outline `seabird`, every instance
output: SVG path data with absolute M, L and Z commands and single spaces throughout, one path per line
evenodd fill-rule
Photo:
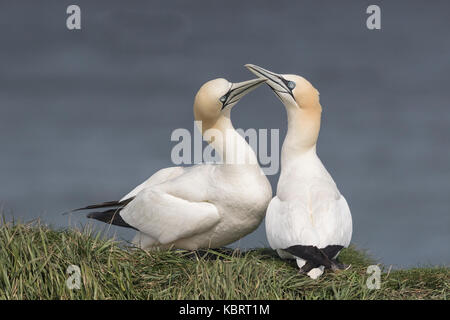
M 178 248 L 190 250 L 205 248 L 217 248 L 231 243 L 254 231 L 259 225 L 264 217 L 266 209 L 272 197 L 271 186 L 259 165 L 255 153 L 242 136 L 234 129 L 230 117 L 231 110 L 242 97 L 267 80 L 259 78 L 239 83 L 231 83 L 221 78 L 207 82 L 199 89 L 194 102 L 194 115 L 196 120 L 201 122 L 202 134 L 221 157 L 221 164 L 200 164 L 189 167 L 171 167 L 160 170 L 121 199 L 88 206 L 73 210 L 96 210 L 86 216 L 111 224 L 132 228 L 138 231 L 133 241 L 137 246 L 145 249 L 156 248 Z
M 319 101 L 319 93 L 305 78 L 295 75 L 283 75 L 272 72 L 248 63 L 246 67 L 253 73 L 263 79 L 267 79 L 267 83 L 284 105 L 287 113 L 288 123 L 288 130 L 282 147 L 281 160 L 281 171 L 276 194 L 268 206 L 265 223 L 267 236 L 270 246 L 277 251 L 281 258 L 290 259 L 295 259 L 302 273 L 307 273 L 311 278 L 316 279 L 322 274 L 325 267 L 334 270 L 347 268 L 336 260 L 341 249 L 349 246 L 352 234 L 352 219 L 349 207 L 345 198 L 339 191 L 333 179 L 324 166 L 316 153 L 316 145 L 319 134 L 322 108 Z

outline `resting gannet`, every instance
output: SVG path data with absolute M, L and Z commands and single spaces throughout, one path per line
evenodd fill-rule
M 281 171 L 276 194 L 268 206 L 265 224 L 268 241 L 272 248 L 276 249 L 281 258 L 295 258 L 301 273 L 307 273 L 311 278 L 315 279 L 323 273 L 324 268 L 341 269 L 347 267 L 335 261 L 342 247 L 349 247 L 352 233 L 352 220 L 350 210 L 345 198 L 340 193 L 334 181 L 316 154 L 316 145 L 319 133 L 322 108 L 319 101 L 319 93 L 305 78 L 295 75 L 280 75 L 248 63 L 247 68 L 256 75 L 267 80 L 267 83 L 284 105 L 287 113 L 288 123 L 288 130 L 282 147 L 281 160 Z
M 203 136 L 221 157 L 221 164 L 200 164 L 189 167 L 171 167 L 160 170 L 121 199 L 80 208 L 73 211 L 83 210 L 102 209 L 102 212 L 91 212 L 87 216 L 107 223 L 136 229 L 138 233 L 132 241 L 138 246 L 145 249 L 156 248 L 166 249 L 173 248 L 192 250 L 203 248 L 217 248 L 231 243 L 254 231 L 261 222 L 272 196 L 271 186 L 258 164 L 255 153 L 245 140 L 233 127 L 230 117 L 231 109 L 242 97 L 266 81 L 260 78 L 239 83 L 231 83 L 222 78 L 209 81 L 202 86 L 196 95 L 194 103 L 194 113 L 196 121 L 201 121 L 201 128 Z

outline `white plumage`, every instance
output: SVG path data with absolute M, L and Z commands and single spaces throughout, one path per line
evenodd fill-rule
M 212 80 L 202 86 L 196 96 L 194 103 L 194 111 L 195 119 L 202 122 L 202 134 L 208 136 L 210 144 L 222 158 L 222 164 L 201 164 L 190 167 L 172 167 L 160 170 L 117 202 L 108 202 L 103 204 L 90 206 L 80 209 L 105 208 L 115 205 L 119 207 L 116 211 L 110 210 L 97 213 L 92 213 L 88 216 L 105 222 L 132 227 L 139 231 L 133 242 L 143 248 L 168 248 L 173 247 L 193 250 L 201 248 L 218 247 L 234 242 L 256 229 L 263 219 L 268 204 L 272 196 L 271 186 L 258 164 L 255 153 L 245 140 L 233 127 L 230 117 L 231 108 L 246 94 L 266 80 L 260 78 L 244 82 L 233 84 L 223 79 Z M 244 163 L 235 160 L 246 159 Z
M 159 177 L 166 176 L 166 180 L 162 182 L 152 176 L 137 193 L 134 198 L 120 213 L 123 219 L 129 224 L 135 227 L 140 231 L 135 238 L 134 242 L 144 248 L 155 247 L 165 248 L 174 247 L 194 250 L 199 248 L 218 247 L 226 245 L 239 239 L 256 229 L 263 219 L 268 203 L 272 195 L 271 187 L 259 167 L 252 166 L 203 164 L 187 168 L 176 167 L 164 169 L 154 174 Z
M 253 73 L 263 78 L 268 79 L 267 83 L 273 90 L 286 107 L 288 118 L 288 132 L 283 144 L 281 170 L 280 178 L 278 182 L 276 195 L 271 201 L 268 207 L 266 217 L 266 232 L 269 243 L 279 254 L 283 258 L 295 258 L 300 269 L 309 261 L 301 257 L 301 251 L 297 256 L 293 250 L 284 250 L 294 246 L 301 246 L 307 248 L 311 246 L 322 250 L 318 257 L 323 253 L 332 252 L 331 256 L 327 256 L 324 260 L 329 260 L 334 267 L 338 264 L 334 260 L 340 250 L 324 250 L 329 246 L 349 247 L 352 233 L 352 218 L 346 199 L 341 195 L 331 176 L 325 168 L 316 153 L 316 143 L 320 128 L 321 109 L 318 92 L 306 79 L 293 75 L 279 75 L 254 65 L 246 65 Z M 316 278 L 324 272 L 324 265 L 312 264 L 306 271 L 310 277 Z
M 277 194 L 271 201 L 267 210 L 266 221 L 268 239 L 271 246 L 277 248 L 287 248 L 294 245 L 312 245 L 323 248 L 331 244 L 349 246 L 352 228 L 350 211 L 345 198 L 341 195 L 334 182 L 315 153 L 311 153 L 294 159 L 290 167 L 283 169 L 278 183 Z

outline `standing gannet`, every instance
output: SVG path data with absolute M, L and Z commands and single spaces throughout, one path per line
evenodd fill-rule
M 255 153 L 245 140 L 233 127 L 230 117 L 231 108 L 245 95 L 267 80 L 259 78 L 239 83 L 231 83 L 224 79 L 215 79 L 204 84 L 196 95 L 194 103 L 194 113 L 196 121 L 201 121 L 202 134 L 220 155 L 222 160 L 221 164 L 200 164 L 189 167 L 173 167 L 161 169 L 119 201 L 111 201 L 74 210 L 104 209 L 103 211 L 89 213 L 88 217 L 112 224 L 136 229 L 138 233 L 132 241 L 142 248 L 178 248 L 192 250 L 203 248 L 214 248 L 230 244 L 255 230 L 261 222 L 272 196 L 271 186 L 258 164 Z
M 319 101 L 319 92 L 305 79 L 296 75 L 280 75 L 248 63 L 247 68 L 256 75 L 264 79 L 284 105 L 287 112 L 288 124 L 288 130 L 282 147 L 281 160 L 281 172 L 277 187 L 277 194 L 270 202 L 266 215 L 266 232 L 270 246 L 277 251 L 281 258 L 295 258 L 301 271 L 308 274 L 311 278 L 315 279 L 323 273 L 324 268 L 330 268 L 334 270 L 346 268 L 335 260 L 341 249 L 349 246 L 352 233 L 352 220 L 350 210 L 345 199 L 340 193 L 335 183 L 316 153 L 316 145 L 319 133 L 322 108 Z

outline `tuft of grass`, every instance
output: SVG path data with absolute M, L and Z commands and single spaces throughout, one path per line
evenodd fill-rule
M 87 229 L 55 230 L 37 223 L 3 223 L 0 227 L 0 299 L 447 299 L 450 285 L 450 271 L 448 267 L 417 268 L 406 270 L 384 270 L 381 276 L 381 289 L 369 290 L 365 284 L 368 278 L 367 267 L 374 263 L 365 253 L 353 247 L 344 250 L 340 257 L 341 261 L 353 266 L 348 270 L 335 273 L 327 272 L 316 281 L 299 274 L 295 263 L 279 259 L 273 251 L 268 249 L 258 249 L 245 252 L 231 251 L 231 255 L 213 249 L 204 253 L 194 253 L 182 250 L 164 251 L 147 251 L 127 246 Z M 71 264 L 80 267 L 80 289 L 69 289 L 66 284 L 68 278 L 67 269 Z

